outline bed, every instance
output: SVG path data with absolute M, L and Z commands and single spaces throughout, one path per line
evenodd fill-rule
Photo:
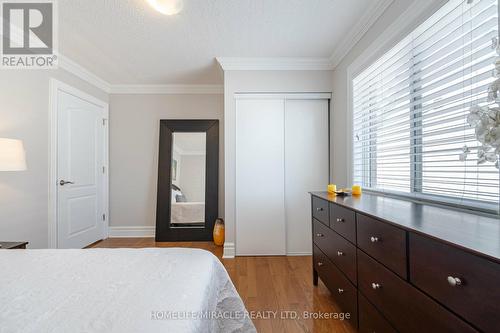
M 197 249 L 165 248 L 143 249 L 33 250 L 0 250 L 0 332 L 73 332 L 256 332 L 241 299 L 220 261 L 210 252 Z
M 205 202 L 177 202 L 171 204 L 171 224 L 188 224 L 205 223 Z
M 188 201 L 182 190 L 176 185 L 172 183 L 171 206 L 171 225 L 196 225 L 205 223 L 205 202 L 192 202 Z

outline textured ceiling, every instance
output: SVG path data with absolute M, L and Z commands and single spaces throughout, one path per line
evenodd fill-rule
M 143 0 L 59 0 L 59 46 L 60 52 L 112 84 L 222 84 L 222 73 L 215 60 L 216 56 L 229 57 L 330 57 L 345 35 L 351 31 L 359 19 L 380 0 L 184 0 L 184 10 L 177 16 L 165 16 L 155 11 Z

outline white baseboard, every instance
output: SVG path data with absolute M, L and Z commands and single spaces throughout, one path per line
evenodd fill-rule
M 223 259 L 230 259 L 235 258 L 235 244 L 226 242 L 224 245 L 223 255 Z M 287 251 L 286 256 L 311 256 L 313 252 L 309 251 L 305 251 L 303 252 L 288 252 Z M 257 255 L 260 256 L 267 256 L 265 255 Z
M 312 254 L 312 252 L 311 251 L 307 251 L 305 252 L 287 252 L 286 256 L 311 256 Z
M 225 242 L 224 244 L 223 255 L 222 259 L 231 259 L 235 257 L 235 245 L 236 244 L 232 243 Z
M 109 238 L 132 238 L 151 237 L 155 237 L 155 226 L 128 226 L 116 227 L 111 226 L 109 229 Z M 231 259 L 235 258 L 235 243 L 225 242 L 223 250 L 223 259 Z M 289 256 L 310 256 L 312 255 L 311 251 L 306 251 L 304 252 L 287 252 L 286 255 Z
M 130 238 L 151 237 L 155 237 L 155 231 L 156 227 L 152 226 L 119 226 L 121 227 L 115 226 L 109 226 L 109 237 L 114 238 Z

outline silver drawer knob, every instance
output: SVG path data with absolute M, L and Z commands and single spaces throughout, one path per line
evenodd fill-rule
M 322 266 L 325 265 L 321 262 L 318 262 L 317 264 L 318 266 Z
M 315 209 L 318 211 L 323 211 L 323 208 L 319 207 Z
M 379 240 L 379 238 L 374 236 L 373 235 L 370 239 L 371 242 L 374 243 L 378 242 Z
M 372 289 L 376 290 L 381 288 L 381 285 L 377 283 L 372 283 Z
M 336 221 L 339 222 L 343 222 L 346 221 L 342 218 L 337 218 Z
M 339 294 L 341 294 L 345 291 L 343 289 L 339 288 L 338 291 Z
M 454 287 L 462 285 L 462 283 L 461 279 L 456 277 L 448 276 L 447 279 L 449 285 L 453 287 Z
M 316 236 L 319 237 L 324 237 L 324 235 L 320 233 L 317 233 Z
M 341 251 L 338 251 L 337 254 L 338 256 L 342 256 L 345 254 Z

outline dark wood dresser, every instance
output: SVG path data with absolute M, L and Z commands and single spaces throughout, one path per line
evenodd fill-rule
M 0 241 L 0 250 L 3 249 L 26 249 L 28 242 L 8 242 Z
M 313 281 L 316 286 L 319 277 L 329 289 L 342 311 L 351 313 L 350 323 L 362 333 L 409 332 L 500 332 L 500 219 L 482 216 L 460 211 L 367 193 L 357 197 L 341 197 L 322 192 L 312 192 L 313 272 Z

